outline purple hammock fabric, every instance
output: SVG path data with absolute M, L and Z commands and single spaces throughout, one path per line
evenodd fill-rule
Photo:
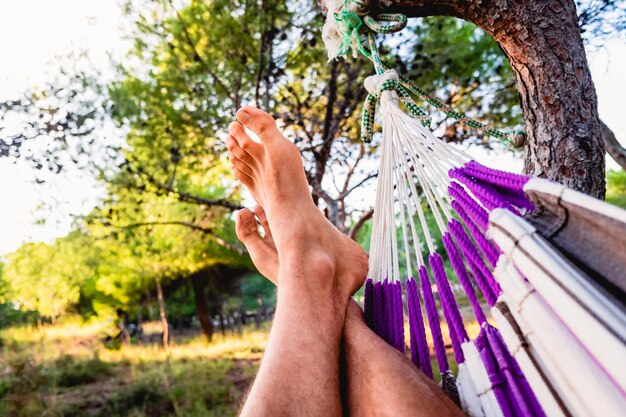
M 389 330 L 387 324 L 383 291 L 381 282 L 374 282 L 372 291 L 373 315 L 373 330 L 382 338 L 387 341 L 389 340 L 388 337 Z
M 522 191 L 524 186 L 530 178 L 527 175 L 515 174 L 486 167 L 473 160 L 468 162 L 460 168 L 463 171 L 469 176 L 481 181 L 492 184 L 492 185 L 516 191 Z
M 473 180 L 472 178 L 464 173 L 461 168 L 449 170 L 450 178 L 457 180 L 468 188 L 481 202 L 488 210 L 492 210 L 496 208 L 505 208 L 518 215 L 520 213 L 503 197 L 489 185 L 484 183 Z
M 470 161 L 462 167 L 453 169 L 449 171 L 449 176 L 466 185 L 481 202 L 486 207 L 490 210 L 497 207 L 507 208 L 518 215 L 519 213 L 512 205 L 528 211 L 534 210 L 534 205 L 524 192 L 523 188 L 530 178 L 529 176 L 514 174 L 485 167 L 474 161 Z
M 520 192 L 504 189 L 497 189 L 496 189 L 504 199 L 505 199 L 515 206 L 523 209 L 527 212 L 531 212 L 535 210 L 535 206 L 529 199 L 523 191 L 518 191 Z
M 402 286 L 400 282 L 392 283 L 388 281 L 384 281 L 382 284 L 383 293 L 385 298 L 387 317 L 389 344 L 401 352 L 405 352 L 404 329 L 404 316 L 402 300 Z
M 422 265 L 419 269 L 420 284 L 424 297 L 424 301 L 434 346 L 437 361 L 441 376 L 441 388 L 452 400 L 460 406 L 460 400 L 454 377 L 450 371 L 445 348 L 441 331 L 441 327 L 429 276 L 426 266 Z M 442 299 L 442 304 L 445 316 L 449 326 L 450 335 L 454 351 L 459 360 L 464 360 L 460 345 L 459 337 L 463 338 L 464 328 L 459 312 L 457 321 L 453 316 L 453 306 L 445 301 L 454 303 L 454 307 L 458 313 L 454 299 L 445 299 L 445 295 Z M 447 279 L 440 256 L 435 253 L 428 258 L 436 280 L 445 280 L 446 284 L 441 286 L 446 287 L 447 283 Z M 460 319 L 460 325 L 463 330 L 462 332 L 457 329 L 458 321 Z
M 478 226 L 473 222 L 467 213 L 459 203 L 453 200 L 451 206 L 459 216 L 463 222 L 468 228 L 471 236 L 478 245 L 484 256 L 492 267 L 495 268 L 496 263 L 501 251 L 494 246 L 486 237 L 483 231 L 479 230 Z
M 407 300 L 409 320 L 409 324 L 411 359 L 414 364 L 423 371 L 425 375 L 432 379 L 434 378 L 431 361 L 430 360 L 430 354 L 426 339 L 424 319 L 423 318 L 420 300 L 418 286 L 414 278 L 412 277 L 407 280 L 405 284 L 407 295 Z
M 489 324 L 484 323 L 479 334 L 474 342 L 487 371 L 500 407 L 505 417 L 546 417 L 532 390 L 516 361 L 509 352 L 498 330 Z
M 386 342 L 397 349 L 396 340 L 397 330 L 395 327 L 395 309 L 393 297 L 393 293 L 391 290 L 391 284 L 386 280 L 381 283 L 382 293 L 384 299 L 386 320 L 387 336 Z
M 395 327 L 396 331 L 395 336 L 395 347 L 404 354 L 406 348 L 404 326 L 404 310 L 402 296 L 402 285 L 400 281 L 396 281 L 392 286 L 393 297 L 392 298 L 394 302 L 394 309 Z
M 490 306 L 494 305 L 501 290 L 494 278 L 490 267 L 494 267 L 501 252 L 485 235 L 488 224 L 488 211 L 497 208 L 505 208 L 517 214 L 533 210 L 534 206 L 522 191 L 529 177 L 504 172 L 485 167 L 471 160 L 462 167 L 450 170 L 448 175 L 455 180 L 450 183 L 448 191 L 453 200 L 451 204 L 464 224 L 455 219 L 450 220 L 447 231 L 441 238 L 453 268 L 471 304 L 481 329 L 475 343 L 489 376 L 496 397 L 505 416 L 544 417 L 544 413 L 514 358 L 510 355 L 498 330 L 487 323 L 465 263 L 467 263 L 476 283 Z M 423 265 L 418 269 L 419 282 L 412 277 L 405 282 L 410 330 L 411 361 L 432 379 L 433 371 L 425 331 L 425 324 L 420 301 L 421 292 L 433 340 L 435 355 L 441 375 L 451 378 L 436 305 L 427 268 Z M 391 345 L 401 351 L 405 350 L 402 293 L 402 285 L 398 282 L 374 282 L 369 278 L 365 285 L 365 319 L 372 329 Z M 462 364 L 464 356 L 460 346 L 468 337 L 441 258 L 436 252 L 429 255 L 429 263 L 433 273 L 444 316 L 448 324 L 453 351 L 457 362 Z
M 424 304 L 433 340 L 435 354 L 440 372 L 442 374 L 449 370 L 445 347 L 442 336 L 438 314 L 431 286 L 429 275 L 426 266 L 422 265 L 419 269 L 420 284 L 424 300 Z
M 508 350 L 498 330 L 483 321 L 479 335 L 474 342 L 488 373 L 493 389 L 504 416 L 544 417 L 544 413 L 519 366 Z M 504 172 L 488 168 L 472 161 L 464 166 L 450 172 L 450 177 L 464 184 L 481 203 L 490 210 L 497 207 L 508 209 L 517 214 L 521 213 L 512 206 L 528 211 L 534 210 L 534 206 L 522 191 L 529 177 Z M 451 195 L 454 199 L 452 206 L 466 224 L 472 236 L 491 265 L 495 267 L 495 261 L 488 242 L 482 232 L 476 226 L 484 222 L 484 214 L 472 198 L 463 191 L 460 186 L 450 184 Z M 474 264 L 473 272 L 489 304 L 493 305 L 491 301 L 491 291 L 495 296 L 502 290 L 490 282 L 493 276 L 485 271 L 478 259 L 477 253 L 468 241 L 461 224 L 453 220 L 450 229 L 470 265 Z M 463 269 L 459 259 L 454 259 L 458 254 L 450 236 L 446 235 L 443 240 L 455 269 Z M 460 281 L 476 312 L 479 308 L 475 303 L 471 283 L 467 282 L 465 274 L 461 270 Z M 479 321 L 484 317 L 480 311 L 476 317 L 482 316 Z M 484 285 L 489 283 L 490 289 Z
M 474 199 L 469 196 L 465 190 L 459 183 L 451 182 L 448 188 L 448 193 L 464 210 L 483 231 L 486 231 L 488 227 L 488 214 Z
M 478 322 L 481 324 L 486 321 L 486 319 L 479 302 L 470 279 L 457 248 L 453 241 L 449 232 L 446 232 L 442 238 L 444 246 L 460 283 L 464 290 L 471 304 Z
M 371 279 L 367 279 L 365 285 L 365 296 L 364 315 L 366 322 L 375 332 L 389 344 L 402 352 L 405 352 L 404 331 L 404 317 L 402 297 L 402 285 L 400 282 L 392 283 L 388 281 L 378 282 L 374 283 Z
M 448 325 L 450 337 L 455 359 L 459 363 L 463 363 L 465 359 L 461 348 L 461 344 L 468 339 L 460 312 L 451 288 L 444 268 L 443 261 L 437 253 L 434 253 L 429 256 L 429 261 L 434 277 L 445 318 Z
M 496 285 L 495 280 L 491 272 L 485 264 L 470 239 L 462 225 L 457 220 L 453 219 L 448 224 L 450 233 L 459 245 L 462 255 L 467 261 L 479 287 L 490 307 L 494 305 L 497 299 Z

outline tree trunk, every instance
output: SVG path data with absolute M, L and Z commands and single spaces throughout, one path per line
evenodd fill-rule
M 164 298 L 162 288 L 160 280 L 156 279 L 157 298 L 159 307 L 160 317 L 163 332 L 162 343 L 163 348 L 168 352 L 169 346 L 169 326 L 166 314 Z
M 573 0 L 490 0 L 379 0 L 374 6 L 375 13 L 384 12 L 400 12 L 412 17 L 439 15 L 452 16 L 472 22 L 484 30 L 496 40 L 507 57 L 515 75 L 526 125 L 525 165 L 524 169 L 526 173 L 560 182 L 570 187 L 600 198 L 604 198 L 605 188 L 604 172 L 605 168 L 604 149 L 597 109 L 597 99 L 587 62 Z
M 131 337 L 125 325 L 125 321 L 124 316 L 120 317 L 118 315 L 117 324 L 118 329 L 120 332 L 120 337 L 122 341 L 123 344 L 130 344 L 131 342 Z
M 192 277 L 192 281 L 194 292 L 196 311 L 203 334 L 207 337 L 208 341 L 211 342 L 214 331 L 213 325 L 210 317 L 209 308 L 206 297 L 205 290 L 207 283 L 203 275 L 196 275 Z

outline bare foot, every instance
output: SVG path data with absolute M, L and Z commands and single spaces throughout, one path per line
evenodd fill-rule
M 273 239 L 281 264 L 311 265 L 319 279 L 314 285 L 320 286 L 339 294 L 346 301 L 363 284 L 367 271 L 367 256 L 361 247 L 334 227 L 313 203 L 298 148 L 280 133 L 273 118 L 267 113 L 252 107 L 244 107 L 237 114 L 238 123 L 234 121 L 229 127 L 229 136 L 226 141 L 236 177 L 244 183 L 258 203 L 266 209 L 268 223 L 271 227 Z M 261 143 L 254 142 L 246 133 L 242 125 L 259 136 Z
M 253 263 L 260 273 L 274 284 L 278 283 L 279 260 L 277 251 L 273 241 L 270 227 L 264 210 L 262 206 L 257 205 L 253 212 L 248 209 L 244 209 L 239 212 L 236 219 L 236 230 L 237 236 L 246 247 L 252 259 Z M 356 301 L 352 300 L 349 304 L 346 313 L 345 327 L 349 323 L 360 322 L 364 322 L 362 309 Z M 257 217 L 264 231 L 263 237 L 259 232 Z

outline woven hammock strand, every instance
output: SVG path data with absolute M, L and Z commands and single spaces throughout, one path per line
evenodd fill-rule
M 454 270 L 471 304 L 478 322 L 480 324 L 485 322 L 486 318 L 478 300 L 472 284 L 466 270 L 460 255 L 454 243 L 450 234 L 448 233 L 443 235 L 442 240 L 445 248 L 450 258 Z
M 423 371 L 425 375 L 432 379 L 434 378 L 432 367 L 430 360 L 430 354 L 426 338 L 425 327 L 419 295 L 418 287 L 414 278 L 409 278 L 406 283 L 407 301 L 409 316 L 409 325 L 412 330 L 410 333 L 411 359 L 414 364 Z

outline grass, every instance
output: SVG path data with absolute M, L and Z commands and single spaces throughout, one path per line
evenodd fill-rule
M 55 416 L 71 417 L 84 416 L 130 417 L 183 416 L 236 416 L 241 401 L 257 370 L 268 339 L 268 326 L 246 328 L 239 334 L 216 336 L 210 344 L 203 337 L 177 333 L 168 354 L 157 344 L 132 344 L 113 349 L 107 348 L 103 341 L 105 326 L 97 324 L 66 323 L 35 328 L 11 328 L 0 331 L 0 415 L 10 417 Z M 479 324 L 469 322 L 466 327 L 471 339 L 479 332 Z M 158 324 L 150 323 L 143 328 L 146 334 L 159 332 Z M 447 325 L 442 323 L 444 342 L 449 345 Z M 453 371 L 457 368 L 449 351 L 450 364 Z M 433 356 L 433 371 L 438 369 Z M 408 326 L 406 332 L 408 345 Z
M 267 339 L 267 329 L 246 328 L 241 335 L 217 336 L 211 344 L 200 337 L 178 336 L 167 354 L 160 346 L 134 344 L 114 350 L 107 349 L 102 341 L 102 327 L 95 325 L 68 324 L 35 328 L 13 328 L 0 331 L 0 415 L 9 417 L 56 416 L 72 417 L 77 416 L 233 416 L 237 414 L 239 404 L 257 370 Z

